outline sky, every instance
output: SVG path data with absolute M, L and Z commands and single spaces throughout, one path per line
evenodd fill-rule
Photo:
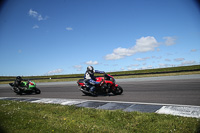
M 7 0 L 1 2 L 0 13 L 0 76 L 30 76 L 47 75 L 76 74 L 85 73 L 87 66 L 92 65 L 95 70 L 99 70 L 107 72 L 150 69 L 181 66 L 196 65 L 200 65 L 200 8 L 199 3 L 193 0 Z

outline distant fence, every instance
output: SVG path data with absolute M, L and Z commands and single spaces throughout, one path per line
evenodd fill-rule
M 123 74 L 112 74 L 112 76 L 125 76 L 136 75 L 140 75 L 155 74 L 161 74 L 170 73 L 185 72 L 200 71 L 200 69 L 196 69 L 192 70 L 184 70 L 170 71 L 156 72 L 142 73 L 137 73 Z M 43 80 L 48 79 L 65 79 L 69 78 L 67 79 L 72 78 L 83 78 L 83 76 L 69 76 L 67 77 L 54 77 L 40 78 L 29 78 L 29 80 L 42 80 L 45 79 Z M 16 79 L 0 79 L 0 82 L 7 81 L 13 81 Z

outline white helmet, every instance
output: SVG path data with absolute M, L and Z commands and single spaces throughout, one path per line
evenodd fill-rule
M 87 69 L 87 70 L 89 74 L 93 74 L 94 72 L 94 68 L 92 66 L 88 66 Z

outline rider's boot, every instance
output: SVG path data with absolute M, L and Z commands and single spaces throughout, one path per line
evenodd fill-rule
M 92 86 L 89 91 L 93 96 L 96 96 L 95 87 L 96 86 Z
M 29 82 L 28 80 L 26 87 L 28 90 L 29 86 Z

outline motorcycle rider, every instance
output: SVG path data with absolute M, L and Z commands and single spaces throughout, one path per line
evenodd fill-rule
M 17 76 L 15 82 L 14 83 L 14 87 L 20 89 L 22 89 L 21 86 L 20 86 L 22 81 L 28 81 L 28 80 L 21 79 L 23 78 L 21 76 Z M 29 82 L 27 84 L 27 89 L 29 86 Z
M 85 73 L 84 78 L 86 82 L 87 83 L 88 83 L 90 89 L 90 93 L 94 95 L 95 87 L 95 85 L 100 84 L 101 84 L 101 82 L 97 82 L 95 81 L 96 79 L 94 75 L 94 73 L 98 73 L 102 74 L 106 73 L 104 71 L 94 70 L 95 69 L 91 66 L 89 66 L 88 65 L 87 70 Z

